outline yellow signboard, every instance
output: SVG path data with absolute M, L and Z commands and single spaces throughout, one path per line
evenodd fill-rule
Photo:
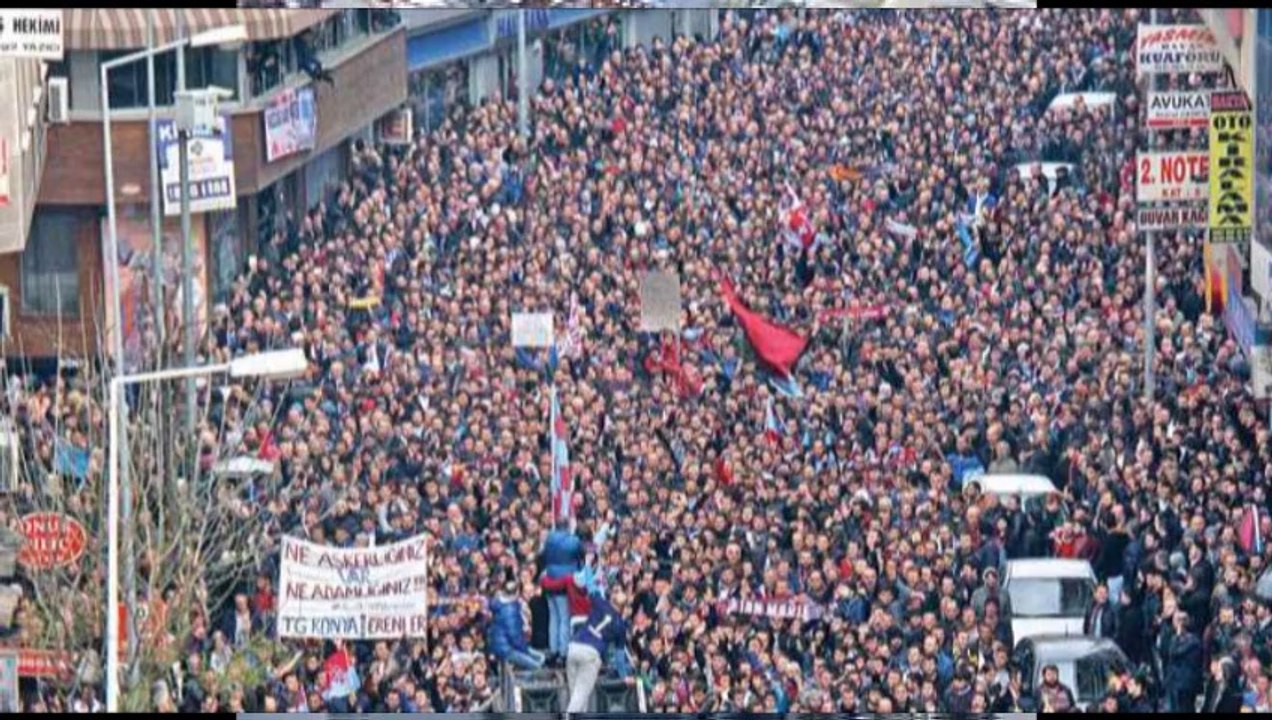
M 1254 190 L 1254 129 L 1249 99 L 1244 92 L 1217 92 L 1212 95 L 1210 123 L 1210 196 L 1209 229 L 1211 243 L 1231 243 L 1249 241 L 1252 233 Z

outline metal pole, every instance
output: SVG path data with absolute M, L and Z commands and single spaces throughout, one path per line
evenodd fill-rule
M 185 367 L 195 366 L 195 313 L 193 293 L 193 246 L 191 240 L 191 229 L 188 152 L 189 134 L 185 131 L 179 131 L 179 152 L 181 231 L 183 242 L 183 320 L 185 328 Z M 186 380 L 186 441 L 192 445 L 189 454 L 193 459 L 193 447 L 195 443 L 196 397 L 195 379 L 191 378 Z
M 156 95 L 154 65 L 154 54 L 147 55 L 148 119 L 150 150 L 152 248 L 152 301 L 154 308 L 158 349 L 160 354 L 156 361 L 156 367 L 162 366 L 162 350 L 164 342 L 163 263 L 161 193 L 159 173 L 157 120 L 156 115 Z M 147 17 L 148 32 L 147 36 L 148 48 L 153 49 L 156 41 L 155 34 L 155 9 L 150 8 Z
M 123 487 L 127 487 L 128 464 L 120 461 L 121 444 L 126 441 L 118 416 L 121 399 L 116 384 L 117 378 L 124 373 L 123 334 L 118 256 L 117 223 L 112 152 L 109 87 L 109 66 L 103 65 L 100 71 L 103 143 L 107 214 L 106 246 L 103 253 L 106 275 L 113 295 L 108 298 L 109 326 L 111 330 L 110 342 L 114 365 L 113 378 L 110 390 L 111 414 L 109 421 L 109 445 L 110 473 L 107 502 L 109 545 L 108 551 L 107 658 L 107 702 L 109 711 L 118 712 L 120 681 L 119 647 L 118 528 L 121 513 L 119 491 L 121 476 Z M 123 512 L 127 512 L 129 498 L 123 501 Z
M 155 86 L 154 55 L 147 55 L 148 118 L 151 193 L 150 198 L 152 237 L 151 301 L 153 310 L 156 344 L 155 369 L 162 367 L 165 340 L 163 286 L 162 191 L 159 173 L 159 149 L 156 112 L 157 99 Z M 159 547 L 164 547 L 164 533 L 167 498 L 165 494 L 158 503 L 156 529 Z M 156 9 L 152 8 L 147 11 L 147 48 L 153 52 L 155 44 Z M 154 464 L 158 467 L 165 467 L 162 458 L 165 450 L 162 443 L 156 443 L 154 450 L 156 456 Z M 158 407 L 155 419 L 158 437 L 163 437 L 164 413 Z
M 1154 231 L 1146 231 L 1145 274 L 1145 290 L 1144 303 L 1145 325 L 1144 362 L 1144 397 L 1151 405 L 1155 392 L 1154 359 L 1155 351 L 1155 264 Z M 1148 150 L 1152 150 L 1155 134 L 1151 129 L 1147 131 Z M 1156 25 L 1157 11 L 1154 7 L 1150 12 L 1150 24 Z M 1156 75 L 1149 79 L 1149 87 L 1155 87 Z
M 529 86 L 527 73 L 528 63 L 527 59 L 525 10 L 518 9 L 518 96 L 518 122 L 519 132 L 523 139 L 528 139 L 528 100 Z
M 108 557 L 107 579 L 108 593 L 106 627 L 107 711 L 112 714 L 119 711 L 120 686 L 119 639 L 119 521 L 120 509 L 119 496 L 120 446 L 119 437 L 121 408 L 120 403 L 122 383 L 118 376 L 111 380 L 109 388 L 108 487 L 107 493 Z
M 195 364 L 195 328 L 193 294 L 193 253 L 190 223 L 187 144 L 189 136 L 183 135 L 179 139 L 180 161 L 182 264 L 183 321 L 184 333 L 184 364 L 189 367 Z M 196 387 L 194 378 L 186 381 L 186 410 L 185 427 L 187 443 L 194 443 L 196 411 Z M 177 50 L 176 73 L 177 91 L 186 91 L 185 50 L 184 45 Z M 177 33 L 180 38 L 185 38 L 184 11 L 178 7 L 175 11 Z M 193 451 L 191 451 L 191 473 L 193 472 Z

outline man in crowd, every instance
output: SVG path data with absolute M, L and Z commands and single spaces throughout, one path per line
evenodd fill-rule
M 620 589 L 612 595 L 613 604 L 599 593 L 593 594 L 590 612 L 587 619 L 576 631 L 568 647 L 567 660 L 567 674 L 569 693 L 568 713 L 588 711 L 588 705 L 601 669 L 611 650 L 622 650 L 626 643 L 627 630 L 624 614 L 627 609 L 627 595 Z

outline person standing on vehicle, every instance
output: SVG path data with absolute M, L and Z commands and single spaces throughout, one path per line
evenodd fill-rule
M 628 606 L 626 595 L 620 590 L 613 594 L 612 603 L 598 592 L 592 596 L 591 608 L 587 621 L 578 628 L 567 650 L 566 663 L 569 702 L 567 713 L 582 712 L 586 710 L 601 669 L 610 647 L 625 645 L 627 630 L 624 614 Z

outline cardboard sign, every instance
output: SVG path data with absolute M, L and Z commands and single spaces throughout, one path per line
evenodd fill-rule
M 1202 151 L 1156 151 L 1152 152 L 1138 152 L 1136 160 L 1137 178 L 1136 197 L 1138 203 L 1174 201 L 1202 201 L 1208 199 L 1210 190 L 1209 179 L 1209 153 Z
M 18 554 L 19 563 L 31 570 L 48 570 L 73 564 L 81 558 L 87 546 L 87 537 L 85 528 L 79 521 L 67 515 L 53 512 L 38 512 L 24 516 L 21 520 L 24 542 Z
M 552 313 L 512 313 L 512 342 L 514 347 L 546 348 L 551 347 L 554 341 L 554 323 Z
M 651 271 L 642 275 L 640 283 L 640 331 L 657 332 L 664 330 L 679 331 L 681 319 L 681 292 L 679 277 L 671 272 Z
M 385 144 L 392 145 L 405 145 L 411 142 L 413 131 L 413 110 L 409 107 L 392 110 L 383 117 L 379 123 L 380 141 Z
M 1204 25 L 1141 25 L 1137 29 L 1137 39 L 1135 49 L 1138 74 L 1178 74 L 1220 72 L 1224 66 L 1223 56 L 1217 45 L 1213 32 Z
M 1203 204 L 1198 206 L 1164 208 L 1144 207 L 1138 208 L 1137 221 L 1137 226 L 1139 230 L 1153 231 L 1158 230 L 1174 230 L 1192 228 L 1207 228 L 1208 210 Z
M 1214 93 L 1211 103 L 1210 142 L 1210 164 L 1213 169 L 1210 175 L 1210 242 L 1215 243 L 1249 242 L 1252 234 L 1254 195 L 1254 127 L 1249 99 L 1243 91 Z
M 1148 99 L 1146 127 L 1155 129 L 1203 128 L 1210 124 L 1210 92 L 1153 92 L 1149 91 Z
M 366 548 L 339 548 L 322 546 L 292 537 L 283 537 L 278 610 L 278 636 L 303 638 L 388 639 L 426 636 L 427 629 L 429 577 L 426 535 L 422 535 L 393 544 Z

